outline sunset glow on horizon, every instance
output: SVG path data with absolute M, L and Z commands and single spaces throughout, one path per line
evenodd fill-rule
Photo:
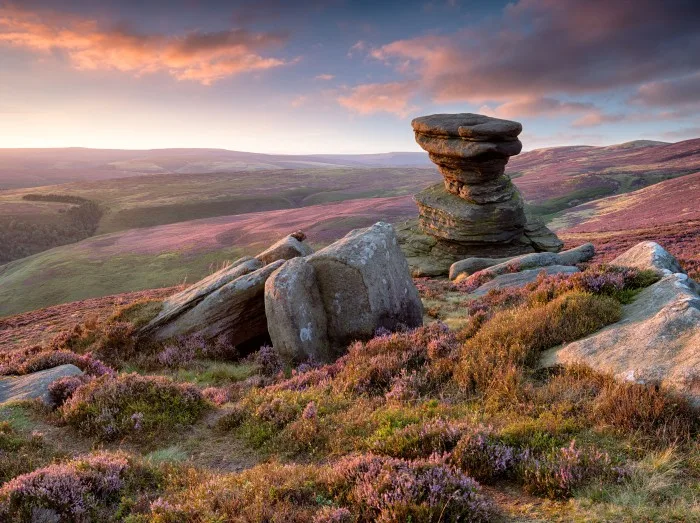
M 521 0 L 509 3 L 488 1 L 356 2 L 337 0 L 236 2 L 183 0 L 142 2 L 70 0 L 59 3 L 46 0 L 0 1 L 0 148 L 75 147 L 138 149 L 185 147 L 217 148 L 266 153 L 368 153 L 418 150 L 408 122 L 419 115 L 441 112 L 477 112 L 523 122 L 524 149 L 571 144 L 603 145 L 639 139 L 674 141 L 700 136 L 700 55 L 700 4 L 689 0 L 621 2 L 570 0 Z

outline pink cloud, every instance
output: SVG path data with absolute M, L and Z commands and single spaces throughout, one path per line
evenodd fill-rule
M 80 70 L 116 70 L 137 75 L 164 71 L 179 80 L 191 80 L 207 85 L 226 77 L 246 72 L 264 70 L 282 66 L 289 62 L 279 58 L 261 56 L 260 52 L 264 49 L 282 44 L 286 39 L 283 35 L 271 33 L 252 33 L 243 29 L 237 29 L 210 33 L 192 32 L 179 36 L 134 33 L 121 29 L 104 29 L 94 20 L 48 12 L 35 12 L 13 7 L 0 8 L 0 43 L 41 53 L 47 53 L 53 50 L 65 52 L 72 66 Z
M 315 77 L 316 80 L 329 81 L 334 79 L 335 77 L 334 75 L 330 74 L 320 74 Z
M 362 115 L 368 115 L 383 112 L 394 114 L 401 117 L 405 117 L 418 108 L 409 103 L 415 92 L 415 85 L 411 82 L 395 82 L 391 83 L 379 83 L 358 85 L 350 90 L 349 94 L 340 96 L 336 100 L 344 107 Z
M 469 27 L 451 35 L 430 35 L 395 41 L 371 50 L 371 56 L 386 63 L 411 80 L 416 80 L 416 90 L 429 96 L 438 103 L 467 102 L 477 104 L 494 102 L 502 104 L 494 110 L 503 114 L 560 114 L 592 111 L 584 102 L 558 102 L 560 96 L 569 97 L 631 87 L 659 78 L 696 71 L 700 68 L 700 37 L 695 22 L 700 16 L 700 4 L 678 0 L 663 2 L 640 0 L 633 2 L 610 2 L 606 0 L 521 0 L 507 6 L 500 17 L 477 27 Z M 579 125 L 619 120 L 619 115 L 606 115 L 595 109 L 591 116 L 585 113 Z

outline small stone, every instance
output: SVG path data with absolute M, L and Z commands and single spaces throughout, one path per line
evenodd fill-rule
M 293 234 L 282 239 L 263 252 L 254 257 L 265 265 L 280 260 L 288 260 L 300 256 L 306 256 L 314 252 L 309 245 L 305 243 Z
M 52 368 L 21 376 L 10 376 L 0 378 L 0 404 L 7 402 L 14 401 L 40 399 L 45 402 L 49 402 L 49 385 L 60 378 L 82 375 L 83 371 L 74 365 L 70 364 L 66 364 Z
M 611 265 L 615 265 L 636 268 L 642 270 L 652 270 L 663 277 L 675 273 L 686 274 L 674 256 L 657 243 L 649 241 L 642 242 L 633 247 L 610 262 Z

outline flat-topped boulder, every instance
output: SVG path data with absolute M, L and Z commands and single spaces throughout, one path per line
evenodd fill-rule
M 61 378 L 66 377 L 82 375 L 83 371 L 74 365 L 70 364 L 65 364 L 56 367 L 20 376 L 9 376 L 0 378 L 0 403 L 15 401 L 40 399 L 45 402 L 49 403 L 49 386 L 55 381 Z
M 478 141 L 515 141 L 522 130 L 522 125 L 518 122 L 495 118 L 473 113 L 458 113 L 456 114 L 436 114 L 415 118 L 412 122 L 412 126 L 415 132 L 428 135 L 447 136 L 458 136 L 466 139 Z
M 497 258 L 535 252 L 556 252 L 562 249 L 564 243 L 540 221 L 526 219 L 522 196 L 505 171 L 509 157 L 521 153 L 522 145 L 518 137 L 522 129 L 521 123 L 470 113 L 438 114 L 419 117 L 411 121 L 416 141 L 429 155 L 432 162 L 436 164 L 445 182 L 427 188 L 414 196 L 419 212 L 418 231 L 411 226 L 401 231 L 400 240 L 409 260 L 414 275 L 446 275 L 450 265 L 466 256 L 492 256 Z
M 423 230 L 436 237 L 461 243 L 484 243 L 509 242 L 522 235 L 524 227 L 527 222 L 520 194 L 516 191 L 508 201 L 481 205 L 468 202 L 447 191 L 442 184 L 436 184 L 418 193 L 414 197 L 420 212 L 419 222 Z

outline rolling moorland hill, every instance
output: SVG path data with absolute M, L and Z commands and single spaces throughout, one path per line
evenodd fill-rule
M 136 176 L 144 174 L 188 174 L 217 173 L 281 169 L 298 169 L 322 167 L 355 167 L 430 166 L 429 160 L 421 153 L 397 153 L 341 155 L 273 155 L 214 149 L 189 149 L 123 150 L 72 148 L 57 149 L 0 149 L 0 189 L 32 187 L 80 181 L 95 181 Z
M 185 175 L 157 175 L 0 192 L 0 212 L 49 217 L 66 204 L 22 200 L 27 193 L 50 194 L 61 191 L 99 202 L 104 211 L 97 234 L 124 230 L 116 234 L 101 235 L 0 266 L 0 315 L 7 315 L 69 301 L 176 284 L 201 278 L 215 267 L 293 229 L 303 228 L 316 246 L 326 244 L 351 229 L 381 219 L 397 222 L 414 217 L 416 210 L 410 195 L 439 178 L 432 169 L 405 168 L 363 169 L 335 168 L 264 171 L 252 176 L 248 173 Z M 526 193 L 550 198 L 530 201 L 530 208 L 549 213 L 563 205 L 575 215 L 595 212 L 586 205 L 569 208 L 583 197 L 580 186 L 588 184 L 596 190 L 622 191 L 678 176 L 678 193 L 690 202 L 698 200 L 693 185 L 683 186 L 684 175 L 700 169 L 700 140 L 690 140 L 673 144 L 637 142 L 608 147 L 565 147 L 524 153 L 512 160 L 508 171 L 515 174 L 515 183 Z M 639 204 L 635 219 L 650 220 L 639 238 L 655 238 L 655 229 L 662 225 L 668 229 L 660 238 L 668 238 L 670 250 L 691 267 L 696 263 L 695 237 L 683 228 L 655 222 L 652 217 L 674 216 L 673 197 L 667 198 L 669 213 L 660 209 L 656 192 L 647 193 L 654 205 Z M 631 235 L 622 231 L 602 237 L 598 232 L 569 230 L 568 220 L 548 213 L 569 245 L 591 240 L 599 246 L 601 260 L 635 243 Z M 286 209 L 307 206 L 284 213 L 266 209 Z M 623 231 L 628 219 L 622 215 L 619 220 Z M 379 200 L 367 197 L 405 195 Z M 347 199 L 328 207 L 324 203 Z M 219 218 L 193 220 L 214 215 Z M 657 208 L 659 212 L 640 211 Z M 263 174 L 265 183 L 258 182 Z

